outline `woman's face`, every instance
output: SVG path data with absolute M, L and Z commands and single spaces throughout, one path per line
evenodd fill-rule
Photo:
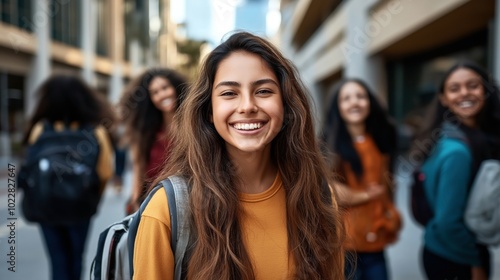
M 445 81 L 443 93 L 440 96 L 441 104 L 446 107 L 464 124 L 468 126 L 475 126 L 476 118 L 478 114 L 484 106 L 485 100 L 485 92 L 481 77 L 475 72 L 466 68 L 459 68 L 452 73 Z
M 265 61 L 257 55 L 242 51 L 238 51 L 231 54 L 220 63 L 216 73 L 211 95 L 212 105 L 212 121 L 219 135 L 225 140 L 227 149 L 231 155 L 242 152 L 253 152 L 270 151 L 270 144 L 280 131 L 283 125 L 284 109 L 282 95 L 277 77 Z
M 338 103 L 340 115 L 347 125 L 365 124 L 364 123 L 370 112 L 370 103 L 369 99 L 368 94 L 364 88 L 356 82 L 348 82 L 343 85 L 340 91 L 338 98 Z
M 171 84 L 169 80 L 163 77 L 155 76 L 151 81 L 148 88 L 149 92 L 152 102 L 156 108 L 165 113 L 171 113 L 175 111 L 176 103 L 176 93 L 175 89 Z

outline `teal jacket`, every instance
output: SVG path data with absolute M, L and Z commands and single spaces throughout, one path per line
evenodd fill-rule
M 473 159 L 471 150 L 464 141 L 465 137 L 456 126 L 445 123 L 442 128 L 442 133 L 434 149 L 424 163 L 421 168 L 425 175 L 424 188 L 430 205 L 434 212 L 434 216 L 425 227 L 424 246 L 430 251 L 444 258 L 457 263 L 475 266 L 480 264 L 479 254 L 477 249 L 475 236 L 466 226 L 464 222 L 464 215 L 467 203 L 472 170 Z

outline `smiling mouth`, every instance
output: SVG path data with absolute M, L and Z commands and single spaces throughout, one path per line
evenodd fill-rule
M 475 103 L 476 102 L 468 101 L 462 101 L 464 102 L 460 102 L 459 105 L 460 108 L 468 108 L 472 107 Z
M 162 106 L 169 106 L 174 103 L 174 99 L 172 98 L 168 98 L 166 99 L 161 102 Z
M 353 108 L 352 108 L 347 111 L 350 113 L 360 113 L 362 111 L 361 108 L 357 107 Z
M 237 123 L 233 125 L 232 125 L 235 129 L 240 130 L 246 131 L 259 129 L 260 128 L 263 126 L 263 123 Z

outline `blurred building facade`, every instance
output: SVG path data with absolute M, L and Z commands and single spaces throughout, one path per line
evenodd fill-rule
M 13 149 L 15 152 L 26 123 L 37 101 L 35 91 L 40 84 L 52 74 L 63 73 L 79 75 L 113 103 L 119 99 L 125 84 L 145 67 L 160 66 L 176 67 L 176 27 L 170 19 L 170 0 L 0 0 L 0 73 L 1 139 L 0 156 L 8 156 Z
M 343 77 L 356 77 L 364 79 L 386 103 L 392 116 L 400 123 L 411 127 L 415 123 L 421 122 L 422 109 L 433 96 L 437 82 L 445 70 L 449 68 L 457 59 L 466 58 L 477 62 L 495 74 L 496 80 L 500 81 L 500 0 L 449 0 L 445 1 L 425 0 L 336 0 L 324 1 L 302 0 L 281 0 L 282 21 L 279 42 L 282 51 L 295 63 L 312 94 L 317 107 L 318 117 L 322 121 L 328 105 L 332 86 Z

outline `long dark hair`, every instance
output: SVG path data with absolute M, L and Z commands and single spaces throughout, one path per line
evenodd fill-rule
M 411 151 L 415 155 L 419 155 L 421 162 L 427 158 L 437 142 L 439 136 L 439 132 L 443 122 L 448 121 L 460 125 L 459 121 L 453 113 L 448 108 L 443 106 L 438 98 L 444 93 L 446 81 L 456 71 L 460 69 L 467 69 L 472 71 L 481 77 L 485 95 L 484 107 L 482 108 L 477 117 L 477 125 L 480 130 L 490 136 L 497 142 L 500 137 L 500 92 L 492 77 L 482 68 L 472 61 L 464 60 L 458 62 L 445 72 L 437 88 L 436 96 L 428 108 L 429 112 L 429 119 L 425 122 L 417 136 L 413 143 Z M 467 134 L 467 128 L 463 131 Z
M 22 143 L 27 144 L 32 129 L 35 124 L 41 121 L 46 121 L 53 123 L 57 121 L 61 121 L 67 123 L 76 122 L 82 125 L 96 125 L 101 124 L 109 131 L 115 121 L 115 117 L 110 105 L 105 98 L 90 88 L 84 81 L 77 77 L 68 75 L 54 75 L 46 80 L 39 88 L 37 92 L 39 100 L 29 124 L 29 126 Z
M 344 85 L 351 82 L 356 83 L 364 89 L 368 95 L 370 106 L 370 111 L 365 122 L 366 132 L 373 137 L 375 143 L 381 153 L 389 155 L 391 160 L 391 171 L 393 166 L 392 162 L 397 148 L 397 138 L 395 126 L 389 116 L 387 112 L 380 104 L 374 94 L 364 81 L 354 78 L 348 78 L 341 81 L 334 87 L 332 100 L 328 112 L 323 132 L 325 140 L 330 149 L 342 159 L 350 164 L 352 169 L 358 177 L 362 175 L 363 169 L 360 158 L 353 145 L 353 140 L 348 131 L 345 122 L 340 114 L 339 105 L 339 98 L 340 92 Z
M 166 168 L 158 178 L 164 178 L 173 174 L 180 174 L 189 180 L 193 232 L 197 232 L 197 237 L 188 266 L 188 279 L 255 279 L 250 258 L 244 245 L 238 216 L 241 211 L 236 187 L 239 181 L 226 149 L 225 143 L 210 121 L 212 112 L 211 101 L 212 88 L 217 70 L 221 62 L 234 52 L 245 52 L 258 55 L 272 70 L 278 79 L 285 109 L 284 127 L 271 144 L 271 157 L 278 167 L 286 193 L 288 246 L 291 262 L 295 264 L 295 279 L 343 279 L 343 264 L 344 256 L 342 247 L 344 230 L 338 210 L 330 204 L 331 191 L 324 192 L 325 178 L 332 184 L 331 175 L 320 152 L 315 134 L 313 120 L 307 93 L 293 64 L 282 56 L 272 44 L 261 38 L 245 32 L 234 34 L 212 51 L 203 63 L 199 77 L 189 92 L 176 117 L 177 128 L 174 134 L 174 147 Z
M 164 124 L 163 114 L 152 102 L 149 91 L 149 86 L 152 80 L 156 77 L 166 78 L 175 89 L 176 95 L 176 110 L 184 99 L 187 83 L 186 79 L 179 73 L 171 69 L 159 68 L 153 68 L 146 71 L 140 75 L 128 85 L 120 102 L 120 116 L 126 127 L 126 137 L 129 143 L 137 144 L 138 149 L 137 154 L 139 163 L 144 167 L 149 160 L 150 151 L 155 140 L 156 134 L 167 124 Z

